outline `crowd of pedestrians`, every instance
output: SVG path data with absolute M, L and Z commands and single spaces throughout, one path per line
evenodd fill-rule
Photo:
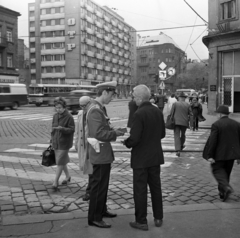
M 148 185 L 150 189 L 155 227 L 161 227 L 163 220 L 163 209 L 161 183 L 161 164 L 165 164 L 161 141 L 166 135 L 163 111 L 165 105 L 174 121 L 174 140 L 176 155 L 180 158 L 180 152 L 185 148 L 186 132 L 187 128 L 197 131 L 199 127 L 198 123 L 205 120 L 202 114 L 202 106 L 198 99 L 198 94 L 192 95 L 190 102 L 186 102 L 186 94 L 180 93 L 177 98 L 173 93 L 165 104 L 165 96 L 151 94 L 149 88 L 144 85 L 138 85 L 133 89 L 132 98 L 128 105 L 129 109 L 129 115 L 127 127 L 131 129 L 128 137 L 122 142 L 127 148 L 131 148 L 130 164 L 133 171 L 133 195 L 135 206 L 135 220 L 129 223 L 131 227 L 142 230 L 148 230 L 147 213 Z M 52 188 L 57 191 L 60 177 L 63 170 L 66 176 L 61 184 L 68 184 L 71 180 L 67 165 L 70 160 L 67 153 L 73 144 L 73 136 L 75 131 L 75 148 L 78 153 L 79 161 L 79 169 L 82 175 L 87 177 L 88 183 L 83 200 L 89 201 L 88 220 L 88 225 L 103 228 L 110 228 L 111 224 L 104 221 L 104 217 L 113 218 L 118 215 L 107 210 L 107 198 L 111 167 L 114 160 L 114 155 L 111 142 L 116 141 L 117 137 L 124 135 L 127 130 L 122 128 L 117 129 L 111 128 L 105 105 L 109 104 L 116 94 L 117 82 L 107 82 L 96 85 L 97 91 L 96 100 L 84 95 L 79 100 L 80 110 L 77 117 L 76 130 L 73 118 L 66 108 L 66 101 L 60 97 L 56 98 L 54 102 L 56 113 L 53 117 L 51 138 L 51 144 L 55 152 L 57 168 L 54 182 Z M 206 158 L 211 164 L 212 172 L 218 183 L 219 196 L 224 202 L 233 191 L 229 183 L 234 160 L 240 161 L 240 125 L 227 117 L 229 113 L 228 107 L 221 105 L 216 112 L 220 114 L 220 120 L 212 125 L 210 137 L 205 147 Z

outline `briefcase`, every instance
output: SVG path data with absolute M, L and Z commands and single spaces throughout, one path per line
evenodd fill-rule
M 173 115 L 168 115 L 166 120 L 165 127 L 168 129 L 173 130 L 175 126 L 175 122 L 173 117 L 171 116 Z
M 209 159 L 208 156 L 209 145 L 210 139 L 210 135 L 208 139 L 209 140 L 207 140 L 203 150 L 202 157 L 207 160 Z
M 51 145 L 47 148 L 47 149 L 43 151 L 42 156 L 42 165 L 47 167 L 51 166 L 56 165 L 55 154 L 54 150 Z

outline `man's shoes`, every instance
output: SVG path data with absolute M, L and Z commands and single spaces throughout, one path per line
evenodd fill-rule
M 163 222 L 162 218 L 161 220 L 159 219 L 154 219 L 155 226 L 157 227 L 161 227 L 161 226 Z
M 88 221 L 88 225 L 91 226 L 95 226 L 101 228 L 110 228 L 111 226 L 111 225 L 103 221 Z
M 184 144 L 182 147 L 181 145 L 181 150 L 183 150 L 186 146 Z
M 229 186 L 224 193 L 223 202 L 225 202 L 228 198 L 231 193 L 232 193 L 232 190 Z
M 177 151 L 176 156 L 180 157 L 180 151 Z
M 62 185 L 66 185 L 71 181 L 71 177 L 67 178 L 69 179 L 65 179 L 62 181 Z
M 85 201 L 89 201 L 90 199 L 90 194 L 86 193 L 83 197 L 82 200 Z
M 221 199 L 225 198 L 224 197 L 224 193 L 220 192 L 219 193 L 220 200 Z
M 141 224 L 135 221 L 134 222 L 130 222 L 129 225 L 133 228 L 134 228 L 146 231 L 148 230 L 148 224 Z
M 110 213 L 109 211 L 105 211 L 102 215 L 104 217 L 109 218 L 113 218 L 117 216 L 117 214 Z

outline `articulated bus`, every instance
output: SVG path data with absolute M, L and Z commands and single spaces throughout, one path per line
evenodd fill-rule
M 96 92 L 96 86 L 90 85 L 77 85 L 57 84 L 33 84 L 29 86 L 29 94 L 28 96 L 29 104 L 34 104 L 37 106 L 45 105 L 49 105 L 49 106 L 54 104 L 54 100 L 55 98 L 60 96 L 64 97 L 68 97 L 69 96 L 71 91 L 76 90 L 87 90 L 90 92 Z

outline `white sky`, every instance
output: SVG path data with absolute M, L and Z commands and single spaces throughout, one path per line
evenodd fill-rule
M 144 30 L 159 29 L 163 28 L 196 25 L 203 25 L 205 24 L 189 7 L 184 0 L 94 0 L 101 5 L 106 5 L 109 7 L 118 9 L 116 12 L 124 18 L 127 23 L 134 27 L 137 31 Z M 188 58 L 195 59 L 199 58 L 204 59 L 208 59 L 208 51 L 206 47 L 202 42 L 202 36 L 206 35 L 208 31 L 205 31 L 201 37 L 200 34 L 208 27 L 204 26 L 200 27 L 170 30 L 142 31 L 137 33 L 143 36 L 147 36 L 158 35 L 161 31 L 171 37 L 182 50 L 186 51 Z M 25 39 L 25 44 L 28 45 L 28 2 L 34 2 L 34 0 L 0 0 L 0 5 L 11 9 L 17 11 L 22 15 L 19 19 L 19 38 Z M 199 14 L 202 18 L 208 21 L 208 0 L 186 0 Z M 191 43 L 194 50 L 193 51 L 190 45 Z M 194 51 L 197 53 L 198 57 L 195 55 Z

